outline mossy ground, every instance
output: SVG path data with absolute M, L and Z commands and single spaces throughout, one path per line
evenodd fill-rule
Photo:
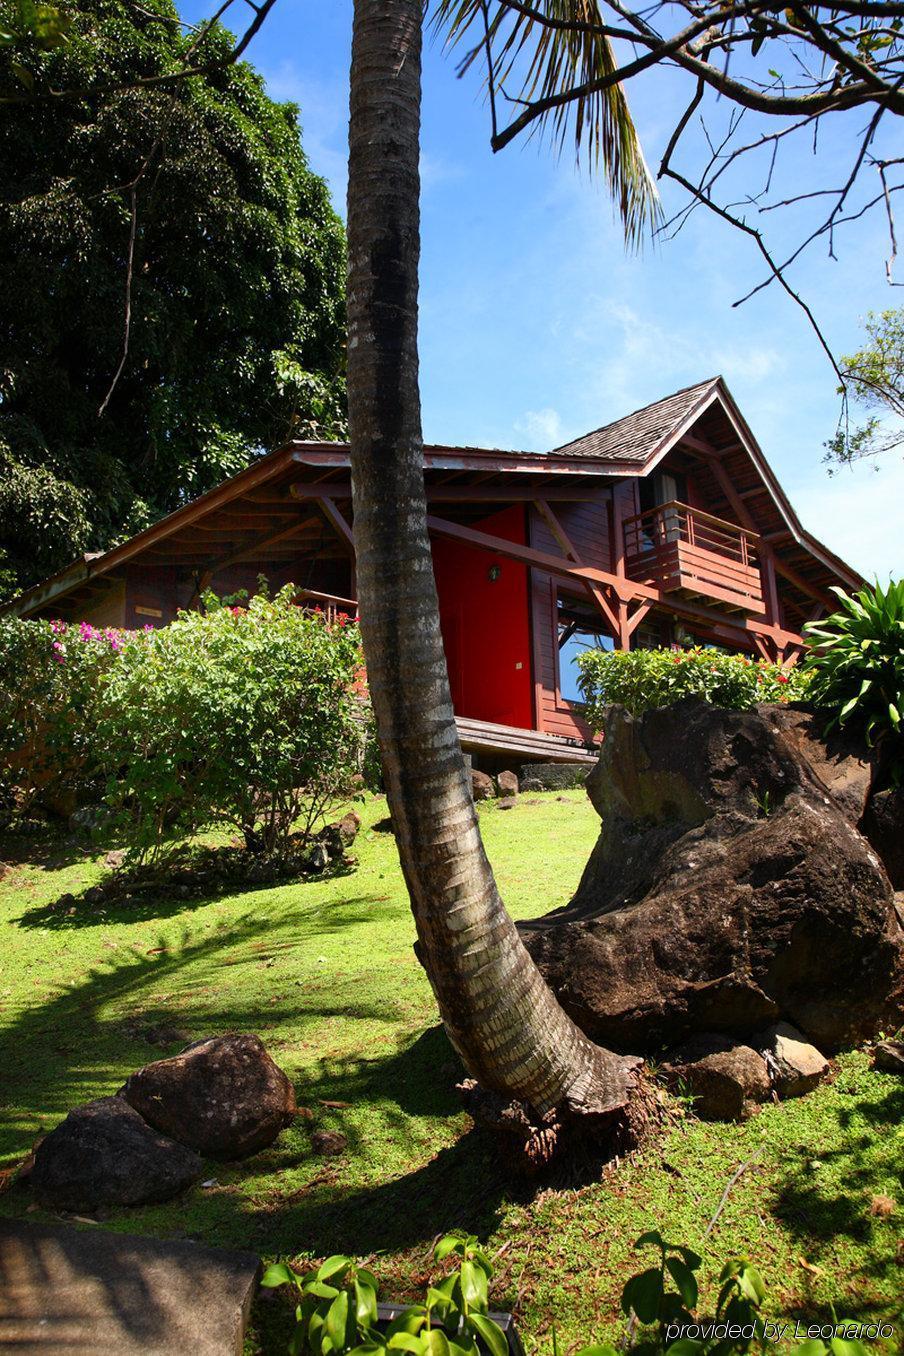
M 768 1316 L 880 1318 L 901 1325 L 904 1270 L 904 1083 L 873 1071 L 860 1051 L 841 1057 L 834 1082 L 804 1099 L 768 1108 L 744 1126 L 711 1125 L 686 1115 L 612 1176 L 566 1189 L 531 1188 L 507 1176 L 492 1145 L 470 1126 L 452 1090 L 460 1067 L 437 1022 L 429 986 L 412 952 L 413 930 L 392 837 L 370 827 L 386 813 L 383 801 L 370 800 L 356 847 L 360 865 L 345 875 L 197 900 L 150 899 L 138 910 L 76 904 L 72 913 L 48 907 L 64 892 L 79 895 L 102 875 L 103 852 L 91 857 L 65 838 L 9 836 L 0 842 L 0 857 L 12 867 L 0 885 L 0 1167 L 13 1163 L 75 1103 L 116 1091 L 130 1069 L 178 1049 L 183 1040 L 232 1029 L 257 1031 L 292 1078 L 314 1120 L 298 1119 L 273 1148 L 243 1163 L 209 1166 L 215 1184 L 163 1206 L 118 1212 L 103 1227 L 251 1247 L 264 1256 L 320 1257 L 338 1250 L 372 1258 L 385 1297 L 416 1297 L 430 1273 L 433 1239 L 452 1225 L 476 1231 L 498 1255 L 492 1303 L 516 1312 L 528 1349 L 549 1350 L 553 1322 L 561 1351 L 623 1331 L 617 1303 L 624 1279 L 641 1265 L 632 1241 L 650 1226 L 705 1253 L 710 1279 L 727 1256 L 744 1253 L 761 1268 L 768 1287 Z M 481 827 L 505 897 L 515 917 L 535 916 L 568 899 L 596 836 L 599 823 L 582 792 L 523 797 L 513 812 L 481 805 Z M 282 1352 L 286 1306 L 265 1300 L 256 1306 L 251 1348 Z M 311 1127 L 342 1130 L 349 1148 L 341 1158 L 316 1159 L 309 1148 Z M 15 1186 L 0 1197 L 0 1214 L 21 1215 L 31 1204 L 26 1188 Z M 750 1159 L 709 1236 L 704 1233 L 734 1172 Z M 170 1027 L 173 1043 L 154 1047 L 145 1033 Z

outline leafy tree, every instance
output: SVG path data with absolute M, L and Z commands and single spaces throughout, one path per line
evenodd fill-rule
M 299 138 L 297 108 L 268 99 L 261 78 L 245 63 L 222 65 L 203 74 L 177 79 L 194 41 L 170 0 L 64 0 L 51 40 L 14 40 L 34 7 L 17 0 L 0 0 L 0 252 L 16 266 L 5 271 L 0 319 L 0 579 L 7 592 L 61 567 L 82 550 L 103 548 L 219 482 L 289 433 L 334 437 L 343 434 L 343 233 L 323 182 L 308 169 Z M 233 51 L 231 35 L 216 26 L 205 33 L 204 59 L 228 61 Z M 2 95 L 23 91 L 23 82 L 36 92 L 32 102 L 4 105 Z M 56 88 L 80 91 L 79 97 L 38 98 Z M 169 75 L 171 83 L 135 85 L 135 81 Z
M 846 420 L 828 444 L 829 460 L 851 462 L 894 450 L 904 445 L 904 341 L 904 306 L 877 313 L 869 312 L 864 323 L 867 342 L 855 354 L 841 357 L 841 367 L 849 395 L 860 408 L 871 412 L 865 423 L 852 429 Z

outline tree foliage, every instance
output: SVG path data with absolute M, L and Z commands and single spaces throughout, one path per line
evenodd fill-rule
M 0 558 L 7 591 L 60 567 L 80 551 L 102 548 L 214 485 L 288 434 L 333 437 L 344 434 L 343 341 L 344 238 L 323 181 L 309 171 L 300 143 L 297 108 L 267 98 L 261 78 L 244 62 L 158 85 L 134 85 L 134 81 L 180 72 L 193 39 L 170 0 L 67 0 L 58 7 L 65 26 L 59 41 L 28 40 L 20 0 L 0 2 L 0 123 L 0 251 L 16 265 L 5 272 L 0 313 Z M 231 35 L 216 26 L 205 34 L 205 57 L 229 59 Z M 24 88 L 36 96 L 28 103 L 3 104 L 3 96 Z M 58 87 L 80 91 L 79 97 L 42 99 L 41 93 Z
M 831 724 L 861 729 L 871 745 L 883 743 L 898 765 L 898 776 L 904 771 L 902 752 L 904 728 L 904 580 L 890 582 L 885 590 L 878 582 L 851 595 L 835 587 L 840 606 L 831 616 L 804 628 L 813 648 L 806 665 L 812 675 L 811 698 L 833 715 Z
M 846 420 L 828 444 L 829 459 L 847 463 L 894 450 L 904 445 L 904 306 L 878 313 L 869 312 L 864 323 L 866 341 L 856 353 L 841 358 L 841 365 L 849 393 L 859 407 L 869 413 L 866 422 L 853 429 Z

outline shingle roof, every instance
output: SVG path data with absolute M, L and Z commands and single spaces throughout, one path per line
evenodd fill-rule
M 551 455 L 580 458 L 584 457 L 623 462 L 644 463 L 673 429 L 687 417 L 704 396 L 720 379 L 715 377 L 677 392 L 553 450 Z

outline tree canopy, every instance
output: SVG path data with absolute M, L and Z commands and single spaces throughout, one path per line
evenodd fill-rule
M 863 424 L 852 428 L 846 420 L 842 422 L 835 436 L 828 444 L 829 460 L 851 462 L 900 448 L 904 441 L 904 306 L 878 313 L 869 312 L 864 320 L 865 342 L 856 353 L 841 357 L 842 372 L 856 405 L 870 413 Z
M 16 267 L 6 270 L 0 310 L 0 593 L 9 593 L 62 566 L 81 551 L 103 548 L 219 482 L 286 435 L 334 437 L 344 433 L 344 233 L 323 182 L 306 166 L 295 105 L 271 101 L 259 76 L 246 63 L 227 64 L 234 39 L 217 26 L 203 34 L 207 72 L 167 83 L 135 84 L 136 80 L 181 72 L 195 39 L 168 0 L 65 0 L 65 35 L 59 43 L 0 42 L 0 251 Z M 80 97 L 5 104 L 2 95 L 52 87 L 78 90 Z M 0 31 L 16 27 L 19 3 L 0 0 Z

